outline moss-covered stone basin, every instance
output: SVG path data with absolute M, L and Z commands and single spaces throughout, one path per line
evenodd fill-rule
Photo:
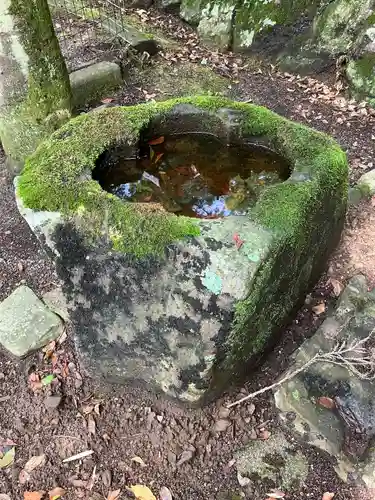
M 17 180 L 17 198 L 20 211 L 44 244 L 55 256 L 74 327 L 76 344 L 83 363 L 91 374 L 119 381 L 142 382 L 180 400 L 196 403 L 220 391 L 237 376 L 254 368 L 267 347 L 277 340 L 280 331 L 324 268 L 327 257 L 339 238 L 346 209 L 348 168 L 345 154 L 330 137 L 278 116 L 265 108 L 216 97 L 193 97 L 130 107 L 114 107 L 75 118 L 55 133 L 28 159 L 24 170 Z M 161 135 L 172 130 L 209 133 L 229 142 L 251 142 L 259 147 L 272 149 L 289 163 L 292 173 L 286 181 L 267 187 L 247 216 L 210 220 L 200 220 L 174 215 L 150 204 L 127 203 L 103 190 L 91 175 L 98 159 L 109 148 L 136 148 L 141 134 Z

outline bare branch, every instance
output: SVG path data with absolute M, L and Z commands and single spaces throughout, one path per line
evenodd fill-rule
M 295 377 L 295 376 L 304 371 L 312 365 L 318 362 L 327 362 L 345 368 L 354 375 L 362 380 L 371 380 L 375 379 L 375 358 L 366 345 L 369 340 L 372 339 L 375 333 L 375 327 L 366 337 L 357 341 L 353 341 L 349 343 L 345 341 L 336 344 L 331 351 L 324 353 L 320 352 L 316 354 L 308 361 L 276 382 L 270 385 L 256 391 L 228 405 L 227 408 L 231 408 L 268 391 L 272 390 Z

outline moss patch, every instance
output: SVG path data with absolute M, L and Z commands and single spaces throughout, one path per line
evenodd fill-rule
M 344 198 L 347 192 L 346 157 L 335 142 L 327 136 L 291 122 L 262 107 L 234 102 L 222 97 L 203 96 L 178 99 L 129 107 L 117 107 L 75 118 L 52 135 L 28 160 L 19 181 L 19 193 L 26 206 L 37 210 L 59 211 L 67 215 L 74 215 L 83 221 L 82 227 L 90 227 L 93 237 L 108 236 L 116 249 L 137 255 L 152 253 L 161 254 L 168 243 L 190 235 L 198 235 L 199 229 L 195 220 L 157 211 L 151 215 L 136 204 L 125 203 L 104 191 L 90 176 L 99 155 L 108 148 L 117 144 L 137 144 L 140 129 L 147 126 L 152 117 L 169 111 L 178 103 L 189 103 L 208 111 L 215 111 L 223 107 L 230 107 L 243 112 L 243 133 L 249 135 L 267 135 L 278 151 L 285 155 L 294 167 L 295 172 L 314 172 L 311 182 L 296 183 L 287 182 L 269 189 L 260 200 L 250 215 L 254 220 L 274 231 L 288 245 L 295 245 L 300 234 L 304 232 L 306 219 L 313 197 L 320 204 L 319 197 L 322 191 L 335 190 Z M 272 267 L 262 274 L 272 273 Z M 241 317 L 241 305 L 237 315 Z
M 151 94 L 157 93 L 156 99 L 159 100 L 174 97 L 209 94 L 207 95 L 224 95 L 228 90 L 229 80 L 216 74 L 209 68 L 196 64 L 188 62 L 183 62 L 170 66 L 164 61 L 160 60 L 155 64 L 142 68 L 132 68 L 128 76 L 128 80 L 131 85 L 145 89 Z
M 71 108 L 71 94 L 68 74 L 54 30 L 47 2 L 43 0 L 36 0 L 32 2 L 26 2 L 19 0 L 11 0 L 9 9 L 9 13 L 15 26 L 16 35 L 28 59 L 23 63 L 27 65 L 27 89 L 23 89 L 23 83 L 9 80 L 11 88 L 5 87 L 4 97 L 6 98 L 7 108 L 0 120 L 0 132 L 4 148 L 9 156 L 14 160 L 22 162 L 25 157 L 33 151 L 38 143 L 60 125 L 60 118 L 65 119 Z M 12 52 L 16 50 L 17 43 L 4 48 L 7 57 L 16 65 L 23 64 L 16 58 L 20 55 Z M 25 72 L 24 68 L 19 67 L 14 71 Z M 66 113 L 59 114 L 61 110 L 66 110 Z

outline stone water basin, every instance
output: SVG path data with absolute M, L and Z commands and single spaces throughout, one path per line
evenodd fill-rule
M 84 366 L 91 375 L 122 383 L 140 383 L 190 404 L 199 404 L 216 395 L 238 378 L 256 367 L 265 351 L 277 341 L 281 331 L 323 270 L 329 254 L 339 239 L 346 209 L 348 168 L 345 154 L 330 137 L 283 118 L 264 108 L 217 97 L 193 97 L 128 107 L 114 107 L 75 118 L 56 132 L 27 160 L 25 168 L 15 184 L 19 210 L 56 262 L 68 305 L 78 353 Z

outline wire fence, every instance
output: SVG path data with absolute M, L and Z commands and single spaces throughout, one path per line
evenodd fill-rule
M 94 59 L 99 60 L 103 58 L 108 58 L 108 52 L 119 47 L 127 29 L 125 18 L 125 9 L 122 4 L 122 0 L 48 0 L 55 29 L 63 53 L 70 71 Z

